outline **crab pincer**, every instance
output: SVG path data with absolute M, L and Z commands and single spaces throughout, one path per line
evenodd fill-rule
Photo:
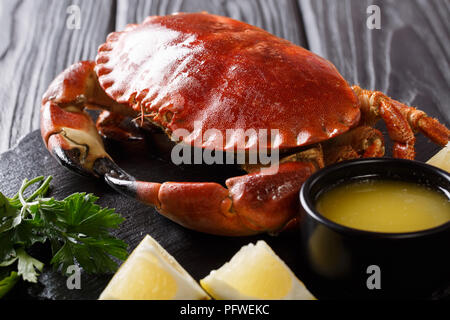
M 122 187 L 122 192 L 134 191 L 137 199 L 149 205 L 155 206 L 160 213 L 187 228 L 207 233 L 229 236 L 239 236 L 250 235 L 267 232 L 276 233 L 282 230 L 298 213 L 298 190 L 302 184 L 316 169 L 313 163 L 288 162 L 280 165 L 279 171 L 276 175 L 260 172 L 232 178 L 226 181 L 226 188 L 216 183 L 203 183 L 169 182 L 161 184 L 139 181 L 125 181 L 107 175 L 106 180 L 116 189 Z

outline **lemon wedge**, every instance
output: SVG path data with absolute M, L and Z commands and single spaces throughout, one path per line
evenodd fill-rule
M 100 296 L 99 300 L 162 300 L 181 299 L 192 300 L 209 299 L 209 297 L 202 289 L 199 285 L 173 257 L 152 238 L 147 235 L 118 270 Z
M 450 142 L 447 146 L 440 151 L 427 162 L 429 164 L 435 166 L 444 170 L 448 172 L 450 172 Z
M 241 248 L 233 257 L 230 261 L 226 263 L 220 268 L 211 272 L 208 276 L 200 281 L 201 286 L 215 299 L 232 300 L 281 299 L 288 300 L 310 300 L 315 299 L 305 286 L 293 273 L 289 268 L 273 251 L 266 242 L 261 240 L 254 244 L 250 244 Z

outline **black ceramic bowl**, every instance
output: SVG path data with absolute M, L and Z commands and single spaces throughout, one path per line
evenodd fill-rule
M 378 158 L 349 161 L 330 166 L 316 173 L 307 180 L 301 189 L 300 197 L 303 219 L 301 225 L 301 250 L 308 274 L 313 283 L 314 291 L 325 297 L 334 298 L 392 298 L 396 299 L 413 298 L 435 298 L 448 297 L 450 290 L 450 222 L 440 226 L 422 231 L 406 233 L 384 233 L 359 230 L 340 225 L 329 220 L 315 210 L 316 201 L 320 195 L 339 183 L 355 179 L 376 178 L 407 181 L 428 185 L 450 197 L 450 175 L 440 169 L 415 161 L 396 159 Z M 379 283 L 381 288 L 375 288 Z

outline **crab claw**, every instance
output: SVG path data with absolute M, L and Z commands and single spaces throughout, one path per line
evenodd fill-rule
M 100 176 L 101 172 L 96 172 L 94 163 L 99 159 L 110 158 L 104 148 L 103 142 L 91 117 L 84 109 L 89 108 L 100 108 L 114 111 L 123 114 L 129 113 L 128 108 L 115 102 L 106 95 L 98 83 L 96 74 L 94 70 L 95 63 L 91 61 L 85 61 L 73 65 L 57 77 L 52 83 L 43 98 L 41 110 L 41 132 L 44 142 L 48 149 L 60 163 L 79 174 Z
M 61 164 L 78 173 L 84 175 L 92 175 L 95 160 L 109 157 L 104 148 L 103 143 L 96 130 L 96 128 L 91 118 L 83 112 L 77 112 L 67 111 L 51 101 L 49 101 L 43 105 L 41 113 L 41 132 L 45 143 L 48 149 Z
M 317 169 L 313 163 L 305 162 L 287 162 L 280 165 L 277 173 L 264 172 L 248 174 L 243 176 L 231 178 L 226 181 L 228 189 L 216 183 L 182 183 L 168 182 L 163 184 L 131 180 L 125 180 L 106 174 L 105 179 L 114 188 L 118 191 L 133 196 L 146 204 L 154 206 L 160 213 L 175 222 L 187 228 L 206 233 L 228 236 L 247 236 L 265 232 L 274 233 L 281 231 L 292 219 L 296 219 L 298 212 L 298 193 L 304 181 Z

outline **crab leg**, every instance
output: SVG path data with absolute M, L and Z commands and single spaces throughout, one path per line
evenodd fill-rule
M 229 236 L 245 236 L 265 232 L 274 233 L 279 231 L 298 215 L 298 192 L 305 180 L 316 170 L 316 166 L 311 162 L 287 162 L 280 164 L 277 174 L 272 174 L 267 172 L 253 173 L 238 177 L 231 178 L 226 181 L 227 189 L 216 183 L 181 183 L 169 182 L 161 184 L 148 182 L 127 180 L 122 179 L 106 174 L 105 179 L 113 187 L 120 192 L 128 194 L 149 205 L 155 206 L 158 211 L 168 218 L 187 228 L 206 233 Z
M 385 149 L 383 136 L 381 132 L 369 126 L 359 126 L 352 130 L 337 137 L 337 138 L 324 142 L 324 156 L 326 165 L 346 160 L 359 158 L 380 157 L 384 156 Z
M 426 115 L 426 113 L 413 107 L 408 106 L 397 101 L 392 99 L 389 99 L 394 107 L 407 119 L 411 126 L 414 131 L 419 131 L 426 136 L 431 140 L 442 147 L 446 146 L 450 138 L 450 130 L 443 125 L 437 120 Z
M 414 148 L 415 140 L 414 131 L 420 131 L 434 142 L 444 147 L 448 142 L 450 138 L 450 130 L 436 120 L 427 116 L 424 112 L 403 104 L 388 97 L 381 92 L 375 91 L 364 90 L 357 86 L 353 86 L 352 89 L 358 97 L 361 104 L 361 109 L 364 119 L 368 124 L 372 124 L 380 117 L 384 120 L 390 137 L 394 142 L 394 157 L 398 158 L 415 159 L 415 153 Z

